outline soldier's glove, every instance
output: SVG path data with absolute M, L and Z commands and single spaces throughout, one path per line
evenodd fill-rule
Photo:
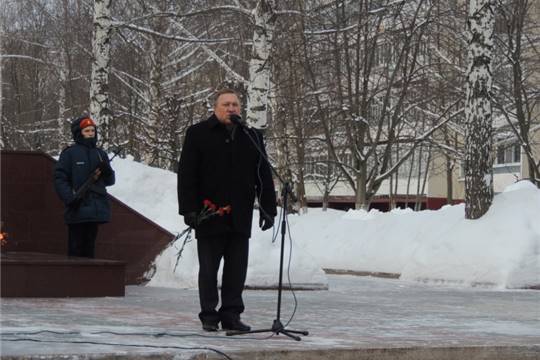
M 99 163 L 98 168 L 100 169 L 102 177 L 110 177 L 108 176 L 112 175 L 113 171 L 108 161 L 103 161 Z
M 69 207 L 73 209 L 75 209 L 79 207 L 82 202 L 82 198 L 78 197 L 73 197 L 73 199 L 66 205 Z

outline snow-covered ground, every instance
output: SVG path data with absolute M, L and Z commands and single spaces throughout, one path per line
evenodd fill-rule
M 395 210 L 386 214 L 376 211 L 344 211 L 309 209 L 307 214 L 288 216 L 289 231 L 292 241 L 292 256 L 289 268 L 287 261 L 291 249 L 289 236 L 286 243 L 286 269 L 290 269 L 290 280 L 295 284 L 327 285 L 327 280 L 322 268 L 344 269 L 348 270 L 399 273 L 403 279 L 458 286 L 492 286 L 500 288 L 517 288 L 540 284 L 540 191 L 529 182 L 523 181 L 507 187 L 504 192 L 496 196 L 488 213 L 480 219 L 473 221 L 464 219 L 464 205 L 446 206 L 437 211 Z M 173 233 L 181 233 L 186 227 L 177 210 L 176 173 L 146 166 L 128 159 L 116 159 L 112 162 L 117 175 L 117 184 L 109 189 L 111 194 Z M 186 244 L 176 270 L 173 270 L 184 239 L 182 237 L 161 253 L 156 260 L 156 271 L 148 285 L 181 288 L 195 288 L 198 269 L 195 240 Z M 254 226 L 250 243 L 250 259 L 247 286 L 271 286 L 277 284 L 280 246 L 280 236 L 276 228 L 274 237 L 271 231 L 262 232 Z M 259 217 L 256 211 L 254 221 Z

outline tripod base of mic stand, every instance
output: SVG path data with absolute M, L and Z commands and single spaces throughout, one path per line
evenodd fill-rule
M 305 336 L 309 335 L 308 331 L 302 331 L 285 329 L 282 323 L 278 320 L 274 320 L 272 328 L 268 329 L 262 329 L 246 331 L 241 331 L 231 330 L 226 332 L 226 336 L 242 335 L 255 333 L 272 332 L 277 335 L 282 334 L 287 336 L 297 341 L 301 341 L 300 337 L 292 334 L 300 334 Z

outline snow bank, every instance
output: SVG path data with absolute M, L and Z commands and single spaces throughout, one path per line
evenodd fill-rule
M 540 284 L 540 214 L 540 191 L 529 182 L 523 181 L 508 187 L 505 192 L 496 196 L 489 212 L 479 220 L 464 220 L 464 205 L 445 206 L 441 210 L 414 212 L 409 209 L 388 212 L 353 210 L 346 212 L 332 210 L 310 209 L 307 215 L 289 215 L 290 233 L 293 240 L 293 253 L 290 270 L 292 282 L 326 285 L 327 281 L 322 268 L 344 269 L 362 271 L 400 273 L 402 279 L 469 286 L 480 285 L 515 288 Z M 152 168 L 126 159 L 114 159 L 113 166 L 117 173 L 117 185 L 111 188 L 112 194 L 173 233 L 179 233 L 185 228 L 182 217 L 177 214 L 176 175 L 168 171 Z M 156 270 L 149 285 L 172 287 L 196 287 L 197 261 L 195 240 L 187 244 L 175 273 L 173 269 L 183 239 L 178 239 L 155 260 Z M 271 286 L 277 283 L 280 245 L 280 236 L 272 243 L 272 233 L 253 228 L 247 284 L 253 286 Z M 286 260 L 290 250 L 287 238 Z M 255 211 L 254 225 L 258 223 Z
M 412 257 L 402 271 L 402 279 L 437 279 L 464 285 L 487 284 L 494 284 L 500 287 L 517 288 L 540 284 L 540 191 L 528 181 L 522 181 L 506 188 L 505 192 L 496 195 L 490 210 L 479 220 L 467 220 L 461 215 L 447 220 L 453 224 L 450 231 L 438 234 L 428 233 L 428 238 L 415 249 Z

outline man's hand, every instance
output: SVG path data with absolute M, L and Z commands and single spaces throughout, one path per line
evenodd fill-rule
M 196 212 L 191 212 L 184 215 L 184 223 L 190 227 L 192 228 L 196 228 L 198 225 L 198 216 Z
M 272 228 L 272 227 L 274 223 L 274 218 L 266 214 L 261 211 L 260 214 L 259 221 L 259 225 L 262 231 L 268 230 L 268 229 Z

